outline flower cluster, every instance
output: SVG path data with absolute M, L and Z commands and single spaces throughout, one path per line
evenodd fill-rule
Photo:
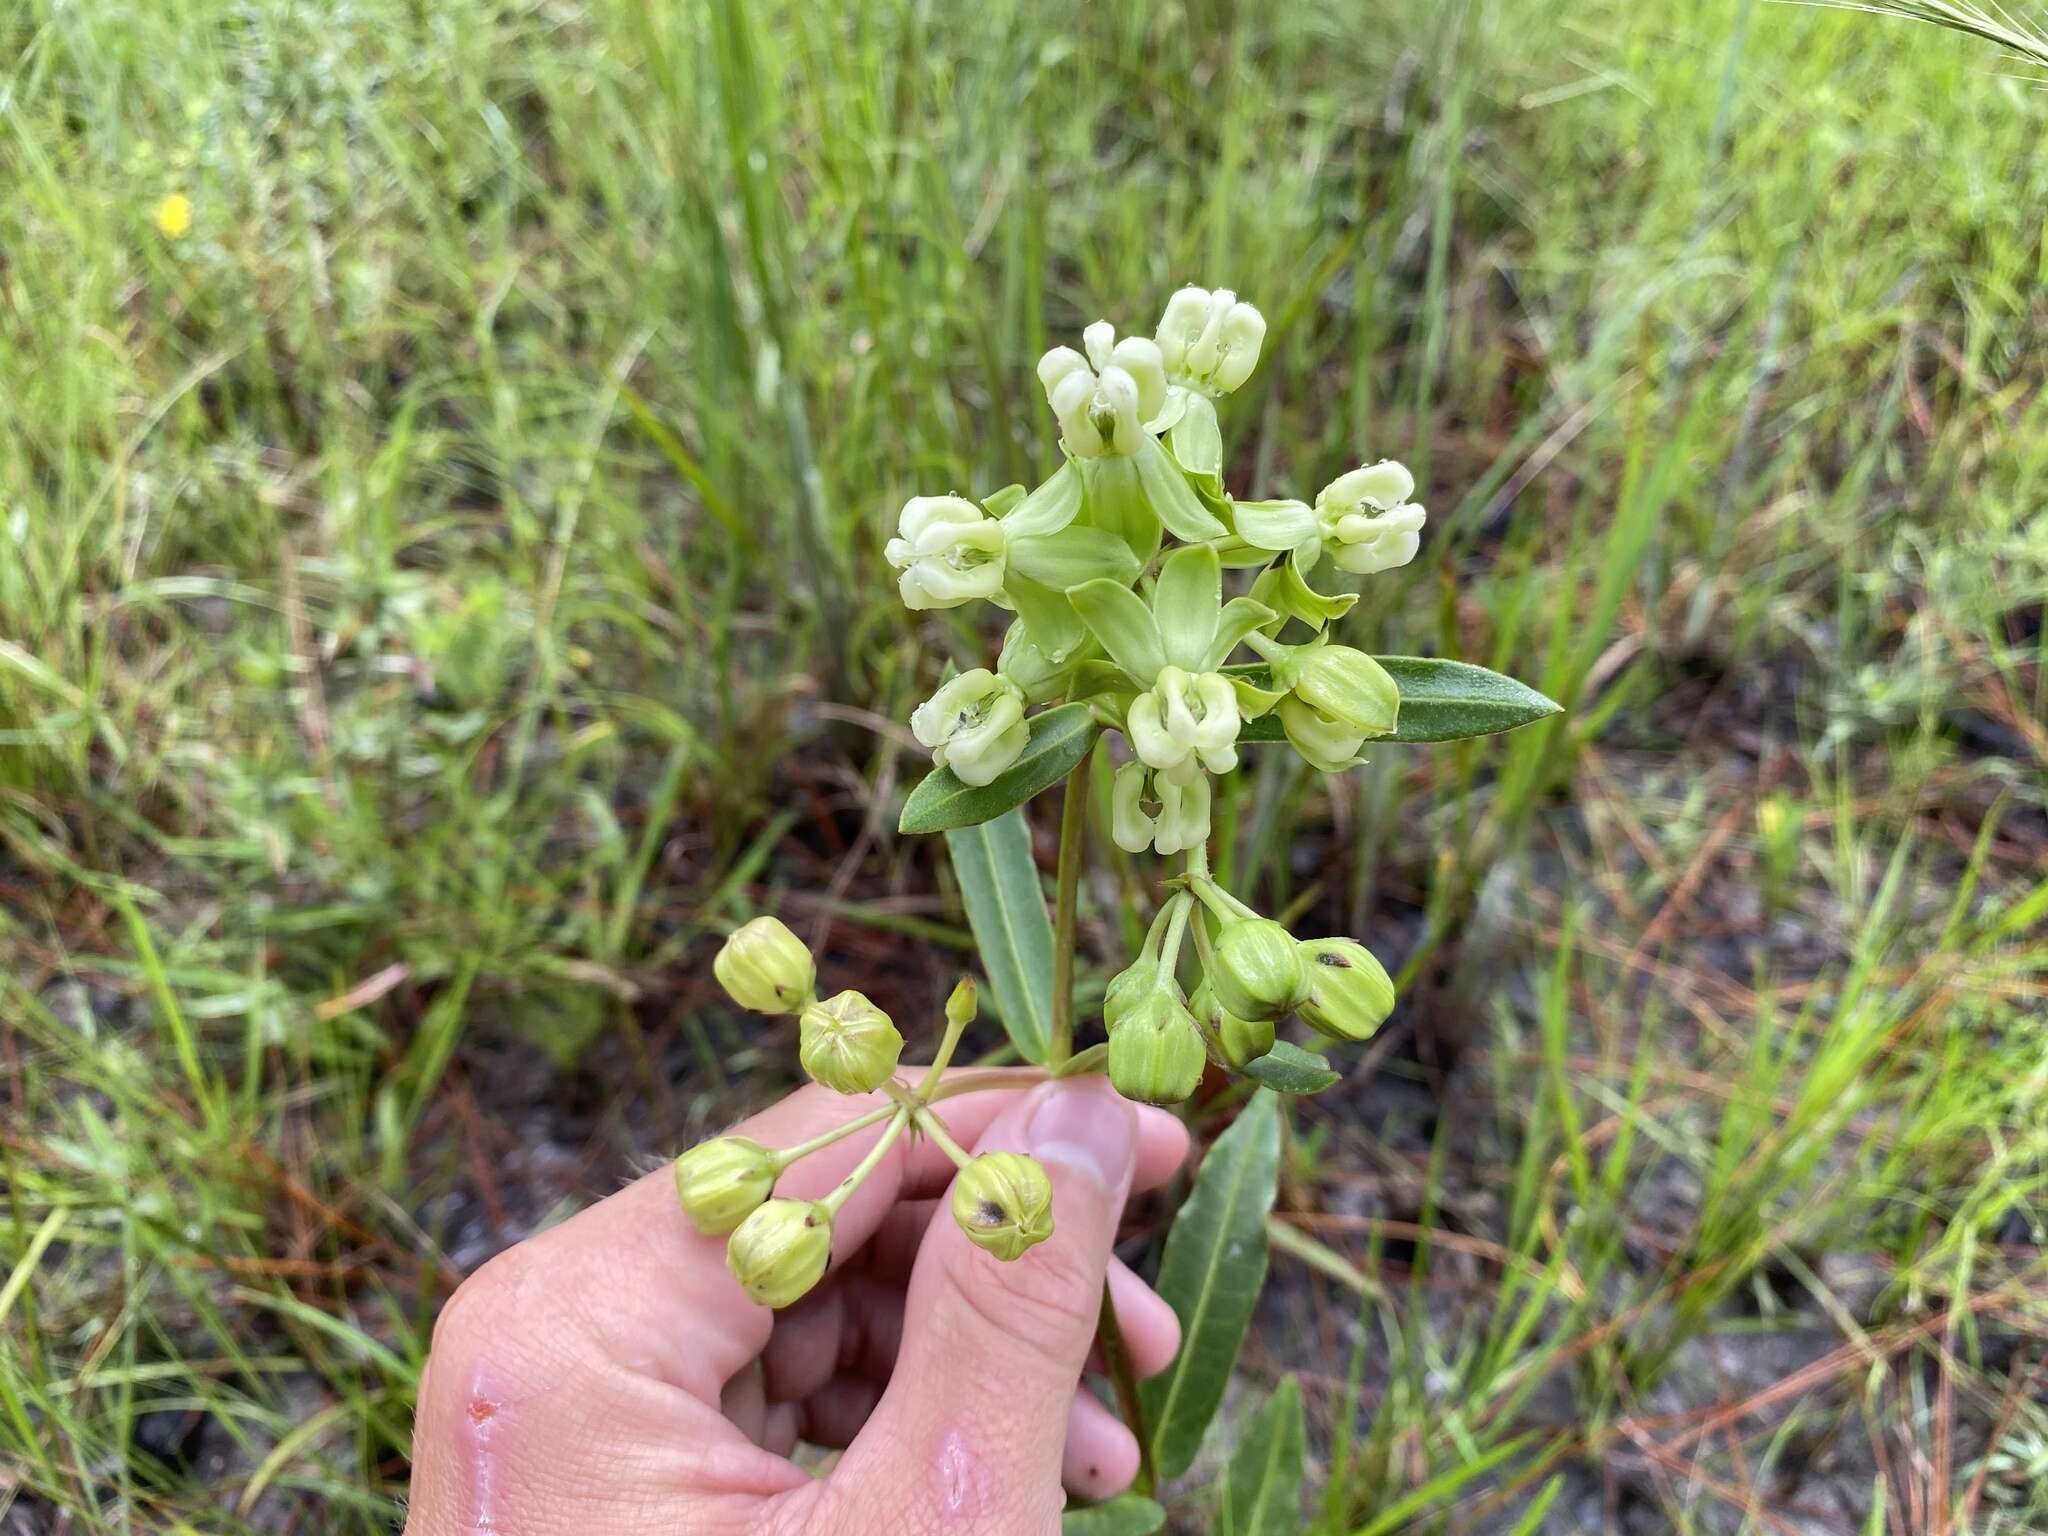
M 1158 1101 L 1186 1097 L 1207 1061 L 1238 1070 L 1272 1049 L 1275 1021 L 1291 1010 L 1326 1036 L 1358 1039 L 1392 1007 L 1391 983 L 1371 955 L 1347 939 L 1300 945 L 1278 925 L 1245 910 L 1207 875 L 1214 777 L 1234 770 L 1251 721 L 1325 773 L 1352 766 L 1367 741 L 1396 731 L 1401 696 L 1393 679 L 1373 657 L 1331 641 L 1330 628 L 1357 600 L 1313 585 L 1324 556 L 1341 572 L 1372 575 L 1413 559 L 1425 517 L 1408 470 L 1391 460 L 1357 467 L 1325 486 L 1313 500 L 1238 501 L 1225 490 L 1218 403 L 1253 377 L 1266 337 L 1264 317 L 1230 291 L 1187 287 L 1173 294 L 1151 338 L 1118 335 L 1107 320 L 1086 327 L 1080 348 L 1051 349 L 1036 368 L 1063 449 L 1060 467 L 1034 490 L 1012 485 L 976 504 L 957 496 L 911 498 L 886 549 L 907 606 L 929 610 L 984 599 L 1014 613 L 997 665 L 959 672 L 911 715 L 911 730 L 939 767 L 971 787 L 994 784 L 1029 748 L 1034 709 L 1060 701 L 1083 701 L 1129 748 L 1112 782 L 1110 835 L 1125 851 L 1187 856 L 1188 872 L 1162 907 L 1143 955 L 1115 980 L 1105 1005 L 1112 1077 L 1127 1095 Z M 1190 1000 L 1177 982 L 1182 945 L 1192 935 L 1204 978 Z M 1247 572 L 1241 593 L 1226 594 L 1226 572 Z
M 988 600 L 1016 614 L 996 667 L 962 671 L 913 712 L 910 728 L 938 765 L 973 787 L 993 783 L 1028 747 L 1032 709 L 1059 700 L 1086 699 L 1127 738 L 1132 754 L 1117 774 L 1113 834 L 1126 850 L 1178 854 L 1202 846 L 1210 833 L 1211 777 L 1232 770 L 1245 722 L 1275 714 L 1286 740 L 1321 771 L 1355 763 L 1363 743 L 1395 729 L 1400 696 L 1390 676 L 1368 655 L 1327 641 L 1328 624 L 1353 606 L 1355 595 L 1320 593 L 1310 579 L 1325 555 L 1338 570 L 1366 575 L 1404 565 L 1416 554 L 1423 517 L 1409 472 L 1392 460 L 1359 467 L 1326 485 L 1314 500 L 1237 501 L 1225 489 L 1216 401 L 1245 385 L 1257 366 L 1267 327 L 1258 310 L 1229 291 L 1187 287 L 1172 295 L 1153 337 L 1119 336 L 1107 320 L 1086 327 L 1080 347 L 1049 350 L 1036 369 L 1059 433 L 1063 464 L 1034 491 L 1011 485 L 978 504 L 956 495 L 911 497 L 886 550 L 908 607 L 929 610 Z M 1252 570 L 1245 593 L 1224 599 L 1224 571 Z M 1280 638 L 1296 622 L 1308 633 L 1300 644 Z M 1256 659 L 1233 665 L 1242 647 Z
M 941 1073 L 977 1008 L 974 983 L 964 979 L 947 1001 L 945 1031 L 935 1060 L 915 1089 L 895 1079 L 903 1038 L 888 1015 L 858 991 L 848 989 L 821 1001 L 816 995 L 816 964 L 799 939 L 774 917 L 754 918 L 730 935 L 714 961 L 714 974 L 733 1001 L 754 1012 L 798 1018 L 800 1063 L 815 1081 L 842 1094 L 865 1095 L 886 1089 L 889 1101 L 800 1146 L 775 1150 L 743 1137 L 725 1136 L 700 1144 L 676 1159 L 673 1172 L 681 1205 L 698 1232 L 727 1238 L 728 1269 L 748 1295 L 763 1306 L 786 1308 L 814 1288 L 830 1265 L 833 1222 L 839 1210 L 903 1133 L 927 1136 L 959 1166 L 951 1204 L 956 1221 L 969 1240 L 1004 1261 L 1015 1260 L 1052 1233 L 1051 1185 L 1035 1159 L 1016 1153 L 967 1154 L 953 1141 L 932 1106 L 947 1096 Z M 791 1164 L 876 1124 L 884 1127 L 866 1156 L 831 1193 L 817 1200 L 774 1197 L 775 1183 Z

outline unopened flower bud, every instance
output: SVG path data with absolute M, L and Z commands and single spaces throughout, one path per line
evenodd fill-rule
M 909 725 L 917 740 L 932 751 L 935 767 L 951 768 L 964 784 L 984 786 L 1013 764 L 1029 740 L 1029 728 L 1024 718 L 1022 691 L 1007 680 L 981 667 L 956 675 L 913 712 Z
M 831 1255 L 832 1212 L 820 1202 L 772 1198 L 747 1217 L 730 1236 L 727 1252 L 728 1269 L 756 1303 L 777 1309 L 789 1306 L 810 1291 L 825 1274 Z
M 944 1014 L 949 1024 L 964 1026 L 974 1020 L 978 1013 L 978 988 L 972 976 L 963 976 L 949 995 L 944 1007 Z
M 887 1014 L 858 991 L 850 989 L 803 1009 L 800 1022 L 799 1060 L 807 1073 L 816 1081 L 843 1094 L 865 1094 L 879 1088 L 894 1073 L 903 1045 L 903 1038 Z
M 972 1243 L 1005 1262 L 1012 1261 L 1053 1233 L 1052 1189 L 1044 1168 L 1032 1157 L 1010 1151 L 978 1155 L 956 1178 L 950 1202 L 954 1219 Z
M 1190 999 L 1189 1006 L 1202 1030 L 1211 1055 L 1218 1065 L 1233 1071 L 1241 1071 L 1252 1061 L 1267 1054 L 1275 1044 L 1276 1034 L 1274 1020 L 1247 1020 L 1230 1013 L 1217 1001 L 1212 985 L 1205 979 Z
M 1303 967 L 1296 942 L 1280 922 L 1264 918 L 1230 921 L 1223 928 L 1214 946 L 1214 963 L 1207 977 L 1217 1000 L 1226 1011 L 1243 1019 L 1271 1021 L 1279 1017 L 1300 1000 L 1304 986 Z
M 969 500 L 956 496 L 920 496 L 909 499 L 899 517 L 899 534 L 885 545 L 885 557 L 902 572 L 898 586 L 905 605 L 914 610 L 951 608 L 975 599 L 992 598 L 1001 590 L 1005 575 L 1006 534 L 1002 524 Z
M 1334 1040 L 1355 1042 L 1368 1038 L 1391 1012 L 1395 999 L 1393 984 L 1382 964 L 1364 946 L 1349 938 L 1328 938 L 1302 943 L 1299 951 L 1308 995 L 1297 1005 L 1300 1017 L 1318 1032 Z
M 1234 391 L 1247 380 L 1257 365 L 1267 325 L 1259 311 L 1227 289 L 1212 291 L 1190 286 L 1172 295 L 1155 334 L 1167 374 L 1219 394 Z
M 697 1230 L 706 1235 L 728 1234 L 770 1196 L 778 1171 L 774 1153 L 754 1141 L 740 1137 L 724 1137 L 708 1141 L 685 1152 L 676 1160 L 674 1174 L 680 1203 Z
M 714 959 L 714 973 L 721 986 L 742 1008 L 774 1016 L 799 1012 L 814 996 L 815 966 L 807 949 L 785 925 L 770 915 L 753 918 L 730 935 Z
M 1119 1020 L 1109 1031 L 1108 1065 L 1112 1083 L 1123 1097 L 1161 1105 L 1186 1099 L 1198 1085 L 1208 1057 L 1201 1035 L 1174 985 L 1163 977 L 1119 1010 Z
M 1106 988 L 1102 1009 L 1105 1029 L 1113 1033 L 1160 984 L 1161 968 L 1155 960 L 1139 958 L 1112 979 Z
M 1356 574 L 1369 574 L 1408 564 L 1419 548 L 1419 532 L 1427 516 L 1423 507 L 1407 502 L 1414 489 L 1413 475 L 1400 463 L 1389 460 L 1350 471 L 1324 488 L 1317 498 L 1316 511 L 1334 562 L 1342 569 Z

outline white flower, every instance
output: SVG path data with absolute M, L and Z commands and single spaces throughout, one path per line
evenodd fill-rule
M 1125 763 L 1115 775 L 1112 797 L 1112 833 L 1114 841 L 1127 852 L 1136 853 L 1151 849 L 1164 856 L 1183 852 L 1207 842 L 1211 826 L 1211 791 L 1207 776 L 1190 763 L 1179 769 L 1155 770 L 1136 760 Z
M 1231 393 L 1247 380 L 1257 365 L 1267 325 L 1258 310 L 1226 289 L 1213 291 L 1191 286 L 1177 291 L 1170 299 L 1155 334 L 1166 372 L 1176 380 L 1213 393 Z
M 1370 574 L 1405 565 L 1415 556 L 1426 515 L 1424 507 L 1407 502 L 1415 487 L 1411 473 L 1397 461 L 1386 460 L 1350 471 L 1324 488 L 1317 498 L 1316 513 L 1333 559 L 1340 568 L 1353 573 Z
M 1196 763 L 1214 773 L 1230 772 L 1237 764 L 1236 742 L 1241 722 L 1237 695 L 1229 679 L 1219 672 L 1192 673 L 1170 664 L 1160 669 L 1152 689 L 1134 700 L 1127 713 L 1127 732 L 1138 757 L 1149 767 L 1164 770 L 1192 769 Z
M 1158 345 L 1139 336 L 1116 340 L 1113 326 L 1100 320 L 1083 331 L 1085 356 L 1069 347 L 1056 347 L 1042 356 L 1037 371 L 1069 452 L 1083 458 L 1134 454 L 1144 441 L 1144 427 L 1165 407 L 1167 386 Z
M 1028 740 L 1021 690 L 1008 680 L 979 667 L 954 677 L 911 714 L 910 727 L 917 740 L 931 750 L 936 768 L 950 767 L 963 783 L 979 787 L 990 782 L 1017 760 Z
M 912 609 L 943 609 L 994 596 L 1001 589 L 1005 573 L 1006 534 L 1002 524 L 968 500 L 955 496 L 918 496 L 907 501 L 899 518 L 899 535 L 885 545 L 885 557 L 902 572 L 898 586 L 905 605 Z

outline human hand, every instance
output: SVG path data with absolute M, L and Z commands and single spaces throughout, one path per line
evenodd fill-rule
M 941 1114 L 956 1140 L 980 1150 L 1029 1151 L 1044 1165 L 1055 1191 L 1053 1236 L 1008 1265 L 975 1247 L 944 1211 L 954 1165 L 929 1140 L 899 1141 L 837 1212 L 831 1277 L 781 1314 L 750 1302 L 726 1268 L 724 1239 L 699 1235 L 682 1212 L 666 1169 L 494 1258 L 461 1287 L 439 1317 L 418 1404 L 408 1536 L 685 1533 L 1056 1532 L 1065 1489 L 1092 1499 L 1120 1491 L 1135 1475 L 1139 1451 L 1127 1428 L 1081 1386 L 1107 1278 L 1133 1367 L 1150 1375 L 1171 1362 L 1180 1338 L 1173 1311 L 1110 1253 L 1127 1194 L 1163 1184 L 1186 1157 L 1186 1131 L 1171 1115 L 1121 1099 L 1098 1077 L 1017 1090 L 968 1093 L 944 1101 Z M 864 1104 L 809 1086 L 735 1129 L 768 1147 L 793 1146 L 841 1123 Z M 777 1193 L 815 1199 L 832 1190 L 874 1144 L 880 1126 L 811 1155 L 784 1174 Z M 798 1439 L 846 1450 L 822 1479 L 786 1459 Z

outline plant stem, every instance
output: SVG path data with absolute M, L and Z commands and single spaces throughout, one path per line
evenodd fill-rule
M 816 1137 L 791 1147 L 774 1151 L 777 1174 L 804 1157 L 825 1148 L 854 1133 L 878 1123 L 897 1112 L 897 1105 L 891 1104 L 870 1111 Z
M 1074 1054 L 1048 1075 L 1053 1079 L 1059 1080 L 1102 1071 L 1107 1060 L 1108 1046 L 1106 1042 L 1099 1042 Z
M 964 1016 L 956 1018 L 949 1016 L 947 1026 L 939 1047 L 916 1091 L 915 1097 L 921 1102 L 930 1102 L 937 1090 L 944 1072 L 961 1039 L 969 1019 Z
M 1097 1340 L 1117 1401 L 1119 1413 L 1134 1436 L 1139 1449 L 1139 1466 L 1134 1490 L 1143 1495 L 1150 1495 L 1157 1484 L 1149 1439 L 1145 1427 L 1136 1374 L 1116 1316 L 1111 1290 L 1105 1280 L 1098 1320 Z
M 1054 969 L 1048 1065 L 1061 1067 L 1073 1053 L 1073 977 L 1078 894 L 1090 782 L 1091 749 L 1067 776 L 1062 805 L 1058 859 L 1053 948 Z
M 951 1136 L 942 1122 L 930 1109 L 921 1107 L 916 1114 L 918 1128 L 943 1150 L 957 1168 L 965 1170 L 974 1159 Z
M 875 1144 L 840 1185 L 820 1201 L 835 1216 L 846 1201 L 879 1163 L 909 1122 L 910 1112 L 897 1105 L 890 1105 L 887 1112 L 893 1117 Z

